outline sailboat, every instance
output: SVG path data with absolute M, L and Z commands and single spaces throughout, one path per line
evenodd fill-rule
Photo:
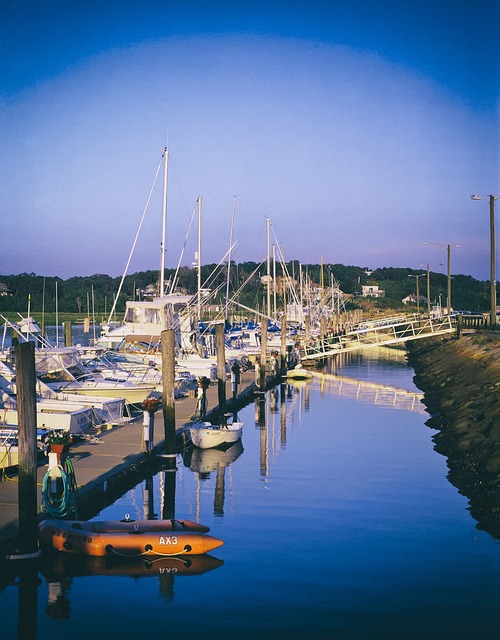
M 165 266 L 166 203 L 167 195 L 168 151 L 165 147 L 163 157 L 164 166 L 162 222 L 162 232 L 159 295 L 151 300 L 127 301 L 125 313 L 122 325 L 114 328 L 103 326 L 103 335 L 96 341 L 103 347 L 142 356 L 144 362 L 161 364 L 161 333 L 167 329 L 174 329 L 178 363 L 178 370 L 184 372 L 190 371 L 198 377 L 205 376 L 212 380 L 217 380 L 216 363 L 199 353 L 198 336 L 198 322 L 202 296 L 200 279 L 201 275 L 201 231 L 201 196 L 198 200 L 198 291 L 196 295 L 187 295 L 175 292 L 171 285 L 170 292 L 166 293 L 164 276 Z M 130 260 L 130 255 L 109 319 L 113 316 L 116 304 Z

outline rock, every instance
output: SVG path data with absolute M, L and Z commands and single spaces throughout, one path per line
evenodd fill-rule
M 491 332 L 464 335 L 460 338 L 431 338 L 407 342 L 409 363 L 415 370 L 414 382 L 424 393 L 423 401 L 432 416 L 425 424 L 438 431 L 433 437 L 436 451 L 446 456 L 450 471 L 449 479 L 470 501 L 470 513 L 477 519 L 479 528 L 486 530 L 495 537 L 500 538 L 500 333 Z

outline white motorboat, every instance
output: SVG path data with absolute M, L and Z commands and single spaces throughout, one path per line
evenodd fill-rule
M 122 371 L 117 371 L 115 375 L 104 376 L 98 371 L 93 371 L 87 366 L 76 348 L 68 347 L 39 350 L 35 354 L 37 377 L 54 391 L 80 395 L 101 396 L 109 398 L 124 398 L 128 403 L 135 404 L 142 402 L 152 391 L 156 391 L 161 388 L 155 380 L 147 380 Z
M 189 433 L 193 444 L 201 449 L 207 449 L 229 445 L 234 443 L 240 439 L 242 435 L 243 423 L 233 419 L 233 421 L 214 425 L 207 421 L 195 423 L 189 427 Z

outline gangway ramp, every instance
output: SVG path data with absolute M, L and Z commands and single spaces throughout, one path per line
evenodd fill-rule
M 325 358 L 347 352 L 375 346 L 381 346 L 402 343 L 412 340 L 434 336 L 454 333 L 457 329 L 457 322 L 455 316 L 448 316 L 438 319 L 434 319 L 413 314 L 406 317 L 402 316 L 362 323 L 344 334 L 317 339 L 309 344 L 301 344 L 301 360 L 305 362 Z

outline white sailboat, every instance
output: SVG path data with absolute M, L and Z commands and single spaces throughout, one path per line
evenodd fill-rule
M 192 443 L 197 447 L 201 449 L 208 449 L 218 447 L 231 445 L 242 438 L 243 423 L 233 418 L 232 422 L 225 421 L 215 425 L 205 421 L 192 424 L 189 428 L 189 432 Z
M 161 333 L 166 329 L 173 329 L 175 333 L 178 370 L 183 373 L 191 372 L 198 377 L 205 376 L 212 380 L 217 379 L 216 360 L 205 356 L 198 342 L 198 323 L 202 300 L 201 277 L 201 197 L 198 198 L 198 249 L 197 253 L 198 281 L 198 290 L 196 295 L 184 295 L 174 291 L 175 279 L 170 287 L 170 291 L 166 294 L 164 277 L 165 267 L 166 213 L 168 162 L 168 150 L 164 149 L 163 158 L 164 166 L 161 253 L 159 287 L 159 295 L 152 300 L 142 301 L 127 301 L 123 322 L 121 326 L 104 331 L 98 342 L 102 346 L 142 356 L 144 362 L 153 361 L 161 365 Z M 109 317 L 113 316 L 117 300 L 131 259 L 130 255 L 115 301 Z M 136 248 L 134 243 L 131 254 Z

